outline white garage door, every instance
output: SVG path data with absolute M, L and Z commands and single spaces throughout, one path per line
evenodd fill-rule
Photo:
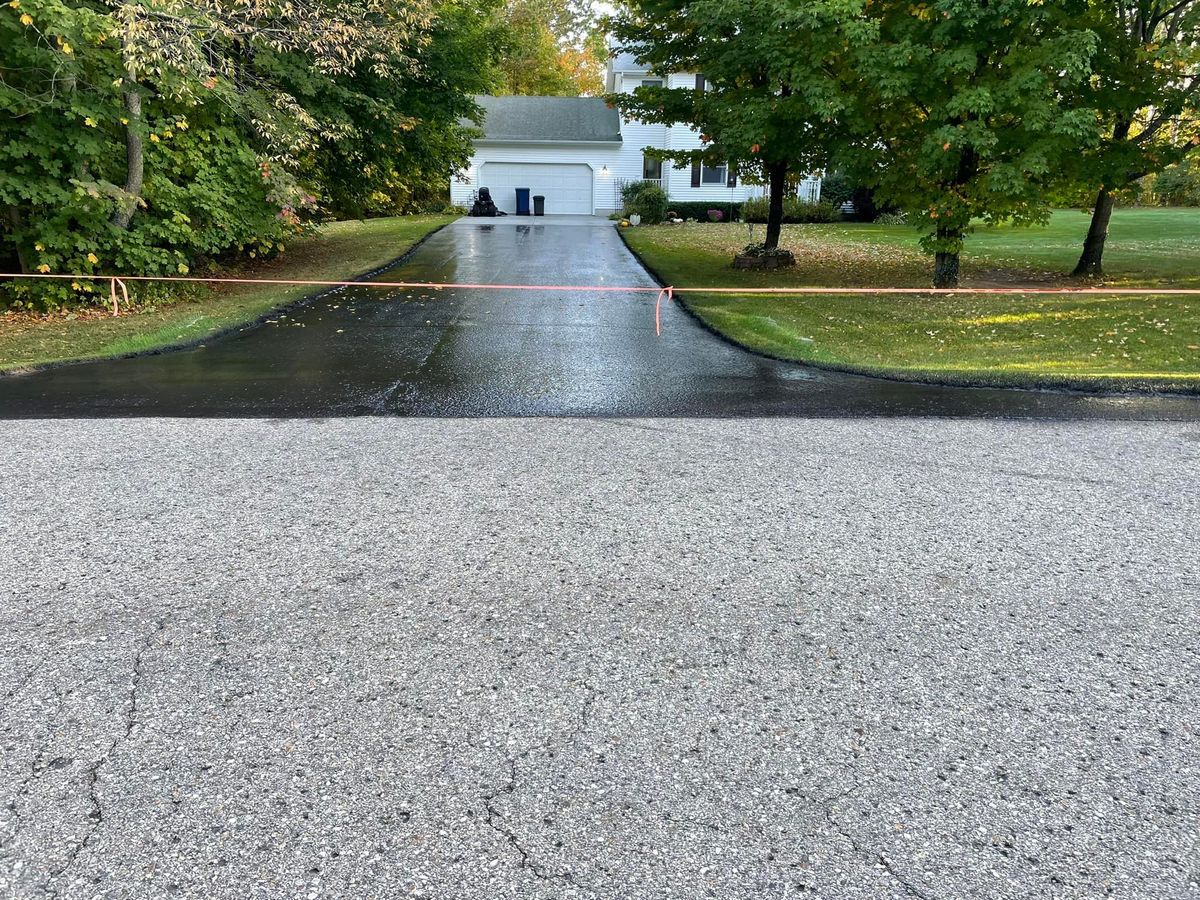
M 480 168 L 479 185 L 490 189 L 494 201 L 500 209 L 512 214 L 516 209 L 515 188 L 529 188 L 532 195 L 545 195 L 545 211 L 547 215 L 575 214 L 580 215 L 591 215 L 594 211 L 592 171 L 589 166 L 580 164 L 516 163 L 487 162 Z

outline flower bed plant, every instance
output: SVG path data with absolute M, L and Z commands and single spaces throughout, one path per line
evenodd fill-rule
M 793 197 L 786 197 L 783 203 L 783 223 L 790 224 L 828 223 L 837 221 L 839 217 L 838 209 L 829 202 L 808 203 Z M 751 223 L 765 223 L 768 217 L 768 200 L 764 197 L 746 201 L 742 208 L 742 220 Z
M 790 251 L 780 247 L 768 248 L 764 243 L 750 243 L 735 258 L 733 264 L 734 268 L 743 269 L 775 269 L 793 267 L 796 263 L 795 255 Z

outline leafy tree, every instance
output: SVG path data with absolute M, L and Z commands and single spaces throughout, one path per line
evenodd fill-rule
M 358 215 L 409 208 L 444 190 L 444 179 L 466 156 L 470 142 L 458 118 L 476 112 L 471 96 L 489 83 L 492 26 L 487 5 L 465 0 L 421 0 L 403 5 L 377 0 L 326 0 L 302 7 L 265 0 L 124 0 L 8 0 L 0 9 L 0 259 L 25 271 L 182 273 L 202 259 L 232 252 L 272 252 L 316 214 L 315 203 L 324 199 L 328 212 Z M 90 290 L 86 282 L 76 285 L 5 284 L 2 296 L 11 303 L 62 303 Z
M 139 198 L 143 164 L 142 96 L 149 89 L 187 103 L 205 91 L 218 91 L 223 101 L 247 114 L 263 140 L 277 156 L 289 157 L 306 148 L 313 137 L 337 137 L 336 126 L 318 120 L 283 89 L 258 58 L 289 54 L 303 55 L 316 75 L 350 75 L 363 63 L 379 78 L 416 67 L 415 52 L 422 42 L 422 31 L 432 23 L 433 9 L 427 0 L 411 0 L 403 5 L 374 0 L 338 0 L 301 4 L 263 0 L 125 0 L 115 9 L 124 75 L 121 81 L 126 124 L 126 202 L 114 213 L 113 223 L 126 228 Z
M 1200 207 L 1200 154 L 1194 154 L 1178 164 L 1170 166 L 1153 177 L 1151 190 L 1154 203 L 1165 206 Z
M 844 97 L 852 99 L 846 122 L 852 137 L 840 155 L 847 168 L 866 183 L 873 184 L 883 200 L 897 203 L 925 232 L 921 244 L 936 255 L 934 284 L 940 288 L 957 285 L 962 244 L 973 220 L 1041 223 L 1049 216 L 1048 191 L 1072 157 L 1098 141 L 1095 111 L 1079 101 L 1079 86 L 1093 76 L 1100 41 L 1088 18 L 1085 0 L 1032 3 L 1027 0 L 940 0 L 919 4 L 886 0 L 869 0 L 865 14 L 877 30 L 875 39 L 856 48 L 845 71 Z
M 504 9 L 498 33 L 501 51 L 497 64 L 498 78 L 497 93 L 536 96 L 563 96 L 598 95 L 603 89 L 602 70 L 607 51 L 604 37 L 589 4 L 568 0 L 509 0 Z
M 1102 40 L 1103 52 L 1099 55 L 1097 77 L 1085 86 L 1084 98 L 1098 109 L 1105 139 L 1091 152 L 1081 157 L 1075 178 L 1090 184 L 1096 195 L 1090 227 L 1075 275 L 1102 275 L 1104 249 L 1116 193 L 1144 177 L 1179 161 L 1198 141 L 1196 110 L 1200 87 L 1200 0 L 1093 0 L 1093 25 Z
M 874 26 L 859 15 L 866 0 L 625 0 L 610 26 L 623 46 L 656 73 L 703 72 L 703 82 L 692 88 L 640 87 L 631 94 L 617 94 L 609 98 L 627 114 L 644 121 L 665 123 L 688 122 L 700 131 L 704 145 L 700 150 L 665 151 L 656 154 L 681 166 L 699 161 L 731 163 L 742 177 L 756 177 L 768 182 L 770 200 L 765 245 L 768 250 L 778 247 L 789 173 L 823 170 L 838 136 L 836 124 L 847 106 L 836 70 L 847 48 L 870 40 Z
M 459 124 L 479 111 L 471 95 L 486 92 L 492 85 L 491 55 L 494 51 L 495 29 L 478 4 L 455 0 L 442 5 L 428 32 L 429 42 L 420 50 L 421 66 L 414 71 L 401 73 L 394 69 L 382 73 L 362 62 L 350 74 L 333 76 L 314 71 L 304 58 L 291 54 L 278 61 L 273 78 L 313 117 L 326 123 L 326 131 L 301 156 L 300 176 L 307 182 L 322 185 L 324 211 L 339 217 L 397 214 L 444 204 L 448 173 L 467 166 L 473 151 L 470 130 Z

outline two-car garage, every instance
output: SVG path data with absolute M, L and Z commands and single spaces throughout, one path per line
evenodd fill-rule
M 478 185 L 490 189 L 493 200 L 500 209 L 510 214 L 516 212 L 516 188 L 529 188 L 532 196 L 545 196 L 545 211 L 547 215 L 592 215 L 595 209 L 593 189 L 593 171 L 589 165 L 569 163 L 486 162 L 479 168 Z

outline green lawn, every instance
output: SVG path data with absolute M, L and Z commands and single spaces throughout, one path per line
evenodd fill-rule
M 244 286 L 202 288 L 178 302 L 142 309 L 115 318 L 99 308 L 68 311 L 46 317 L 11 313 L 0 315 L 0 371 L 26 368 L 57 361 L 121 356 L 152 349 L 190 343 L 239 324 L 252 321 L 273 308 L 291 303 L 315 291 L 305 286 Z M 284 254 L 270 261 L 247 265 L 232 274 L 242 277 L 331 280 L 348 280 L 392 261 L 429 233 L 454 219 L 446 216 L 413 216 L 339 222 L 324 226 L 316 235 L 296 242 Z
M 917 248 L 917 234 L 905 226 L 841 224 L 785 226 L 783 244 L 797 255 L 797 267 L 779 273 L 739 272 L 729 267 L 733 254 L 748 242 L 747 226 L 734 224 L 690 224 L 623 229 L 625 240 L 664 281 L 687 290 L 684 301 L 703 321 L 740 344 L 771 355 L 858 372 L 959 384 L 1074 387 L 1111 390 L 1200 390 L 1200 297 L 1119 297 L 923 295 L 810 296 L 775 298 L 703 295 L 702 287 L 831 286 L 927 286 L 931 261 Z M 1128 286 L 1200 287 L 1200 210 L 1142 209 L 1116 211 L 1106 254 L 1107 283 Z M 1089 221 L 1083 213 L 1062 211 L 1042 229 L 981 228 L 969 238 L 963 262 L 963 286 L 1067 285 Z M 761 240 L 763 226 L 758 225 L 754 237 Z

